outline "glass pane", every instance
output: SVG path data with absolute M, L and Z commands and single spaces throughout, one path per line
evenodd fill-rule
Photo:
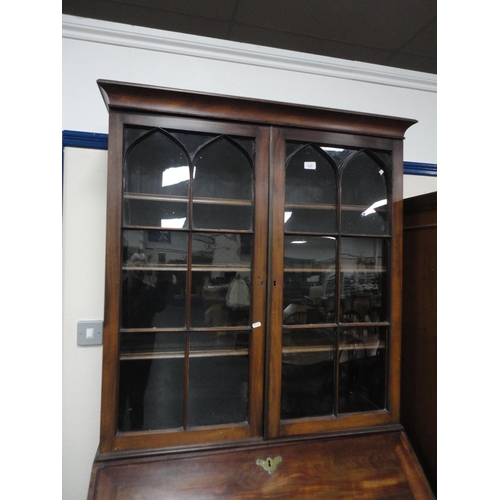
M 248 407 L 248 359 L 249 336 L 248 332 L 191 332 L 190 337 L 189 386 L 188 393 L 188 426 L 212 425 L 242 422 L 247 421 Z
M 319 329 L 289 330 L 284 329 L 283 334 L 281 419 L 287 419 L 333 414 L 333 406 L 335 361 L 333 345 L 333 330 Z
M 251 228 L 252 213 L 251 204 L 253 193 L 253 168 L 252 161 L 243 149 L 233 141 L 223 137 L 214 141 L 200 151 L 195 160 L 195 168 L 193 176 L 193 224 L 194 228 L 219 229 L 247 229 Z
M 252 207 L 250 201 L 243 204 L 230 203 L 218 204 L 204 203 L 194 200 L 193 205 L 193 226 L 198 229 L 228 229 L 245 231 L 252 229 Z
M 139 226 L 165 228 L 171 229 L 182 228 L 187 228 L 189 223 L 189 206 L 187 202 L 179 201 L 168 201 L 145 199 L 140 199 L 136 197 L 126 196 L 124 200 L 123 214 L 124 226 Z
M 193 233 L 192 258 L 193 262 L 192 285 L 193 302 L 191 308 L 191 325 L 196 327 L 211 326 L 226 326 L 249 325 L 250 301 L 250 287 L 253 235 L 247 234 L 205 233 Z
M 285 209 L 285 232 L 302 232 L 331 234 L 336 232 L 337 222 L 337 211 L 333 208 L 326 209 L 321 206 L 314 208 L 299 208 L 296 206 L 288 205 Z
M 250 325 L 250 293 L 251 287 L 250 272 L 230 272 L 215 270 L 205 270 L 201 271 L 193 271 L 192 275 L 193 297 L 191 308 L 191 327 L 213 327 Z
M 388 298 L 387 281 L 388 257 L 388 241 L 377 238 L 342 238 L 341 256 L 341 322 L 351 322 L 355 321 L 370 322 L 387 321 Z
M 174 428 L 183 427 L 184 367 L 185 333 L 148 333 L 146 334 L 121 334 L 121 355 L 119 381 L 118 422 L 118 430 L 122 432 L 129 431 Z
M 190 179 L 189 158 L 187 153 L 175 140 L 162 130 L 158 129 L 150 134 L 144 136 L 130 148 L 125 158 L 124 176 L 125 180 L 125 191 L 131 193 L 159 194 L 188 197 Z
M 367 411 L 385 408 L 386 364 L 386 329 L 379 327 L 350 327 L 340 329 L 339 346 L 339 413 Z
M 164 332 L 144 331 L 146 332 L 120 333 L 120 352 L 123 357 L 139 357 L 146 354 L 149 356 L 153 355 L 159 357 L 179 357 L 179 354 L 184 355 L 185 347 L 185 335 L 181 332 Z
M 253 235 L 249 234 L 209 233 L 193 233 L 192 256 L 192 261 L 193 265 L 229 266 L 250 268 L 252 260 L 252 249 Z
M 333 322 L 336 302 L 335 269 L 336 271 L 336 239 L 332 237 L 308 237 L 285 236 L 284 276 L 283 297 L 283 324 L 304 324 Z
M 287 160 L 286 170 L 285 191 L 285 203 L 324 204 L 336 206 L 337 193 L 334 167 L 326 157 L 324 153 L 312 146 L 306 146 Z
M 347 162 L 342 177 L 342 211 L 341 215 L 342 233 L 384 235 L 389 234 L 387 211 L 387 200 L 388 196 L 384 171 L 380 164 L 365 152 L 356 155 Z
M 122 328 L 181 327 L 185 325 L 186 319 L 184 298 L 186 287 L 187 266 L 186 262 L 188 239 L 187 234 L 176 232 L 135 231 L 129 230 L 123 232 L 123 257 L 124 261 L 122 285 Z
M 290 232 L 314 232 L 331 233 L 335 232 L 337 227 L 336 214 L 337 187 L 334 164 L 330 162 L 322 151 L 310 145 L 302 147 L 295 143 L 287 143 L 287 153 L 291 153 L 287 160 L 285 186 L 285 231 Z

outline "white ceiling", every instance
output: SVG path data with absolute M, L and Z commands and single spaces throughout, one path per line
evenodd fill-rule
M 437 70 L 437 0 L 62 0 L 62 13 L 77 16 L 183 33 L 291 50 L 436 74 Z

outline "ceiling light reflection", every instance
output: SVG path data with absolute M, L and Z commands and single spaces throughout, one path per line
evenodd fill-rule
M 162 187 L 175 185 L 185 181 L 189 181 L 189 166 L 181 166 L 177 167 L 169 168 L 163 171 L 162 178 Z
M 183 228 L 186 221 L 186 217 L 181 218 L 163 219 L 161 221 L 161 227 L 164 228 Z
M 363 212 L 361 214 L 362 218 L 368 215 L 376 213 L 375 209 L 385 205 L 387 204 L 387 199 L 383 199 L 378 201 L 374 203 L 368 208 Z

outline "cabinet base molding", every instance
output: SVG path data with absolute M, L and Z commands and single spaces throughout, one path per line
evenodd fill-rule
M 265 442 L 259 445 L 174 453 L 160 455 L 103 460 L 97 457 L 93 467 L 88 500 L 104 500 L 211 499 L 302 498 L 315 499 L 332 498 L 355 499 L 434 499 L 433 494 L 403 430 L 380 433 L 298 440 Z

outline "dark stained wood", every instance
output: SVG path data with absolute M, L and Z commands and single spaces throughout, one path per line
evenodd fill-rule
M 123 461 L 103 461 L 94 464 L 89 500 L 188 499 L 247 499 L 252 500 L 262 498 L 285 499 L 291 498 L 306 499 L 367 499 L 399 500 L 412 499 L 425 500 L 433 497 L 406 436 L 401 431 L 379 434 L 308 440 L 292 443 L 276 443 L 271 441 L 265 445 L 200 453 L 184 453 Z M 271 474 L 256 463 L 258 459 L 264 460 L 280 456 L 282 460 Z
M 254 223 L 255 231 L 253 261 L 252 267 L 253 271 L 252 284 L 252 313 L 253 323 L 261 323 L 252 329 L 251 340 L 253 358 L 250 363 L 256 376 L 249 379 L 249 421 L 252 427 L 251 436 L 263 436 L 263 420 L 264 413 L 263 402 L 265 365 L 265 333 L 267 329 L 267 259 L 268 237 L 268 203 L 269 187 L 268 183 L 269 173 L 268 155 L 270 144 L 270 132 L 267 128 L 259 128 L 257 135 L 257 143 L 259 148 L 256 153 L 255 170 L 255 206 L 259 208 L 255 213 L 255 219 Z
M 270 262 L 269 283 L 270 297 L 268 343 L 268 375 L 266 395 L 266 437 L 276 437 L 280 435 L 279 430 L 281 405 L 276 403 L 281 402 L 281 367 L 282 339 L 281 334 L 276 335 L 271 332 L 281 332 L 282 324 L 282 314 L 283 304 L 281 291 L 283 286 L 283 263 L 284 235 L 283 228 L 285 167 L 285 144 L 283 138 L 283 129 L 272 127 L 273 149 L 271 155 L 271 173 L 272 197 L 271 202 L 272 218 L 270 222 L 270 234 L 269 257 Z
M 119 299 L 121 292 L 121 271 L 115 262 L 121 262 L 121 241 L 115 237 L 120 234 L 122 219 L 122 180 L 123 176 L 121 158 L 121 153 L 123 141 L 121 115 L 114 113 L 110 113 L 109 122 L 107 196 L 107 210 L 105 288 L 105 295 L 103 347 L 103 371 L 101 401 L 101 417 L 100 450 L 109 452 L 113 446 L 113 438 L 115 431 L 116 413 L 118 394 L 118 378 L 119 366 L 117 354 L 118 348 L 118 337 L 116 333 L 119 329 Z
M 401 420 L 434 492 L 437 492 L 437 192 L 404 200 L 404 223 L 403 316 L 402 345 Z
M 108 110 L 119 110 L 123 111 L 138 110 L 142 112 L 165 113 L 214 119 L 226 119 L 264 124 L 330 130 L 346 133 L 403 139 L 405 130 L 417 121 L 415 120 L 341 111 L 322 108 L 291 105 L 269 101 L 260 101 L 202 93 L 192 93 L 171 89 L 102 80 L 97 80 Z
M 388 377 L 389 397 L 388 408 L 395 422 L 399 422 L 400 412 L 400 381 L 401 359 L 401 340 L 402 306 L 401 300 L 402 290 L 402 238 L 403 216 L 403 144 L 399 142 L 394 144 L 393 159 L 393 170 L 391 196 L 392 202 L 390 208 L 392 216 L 392 244 L 390 276 L 391 286 L 390 292 L 391 308 L 390 316 L 391 320 Z

